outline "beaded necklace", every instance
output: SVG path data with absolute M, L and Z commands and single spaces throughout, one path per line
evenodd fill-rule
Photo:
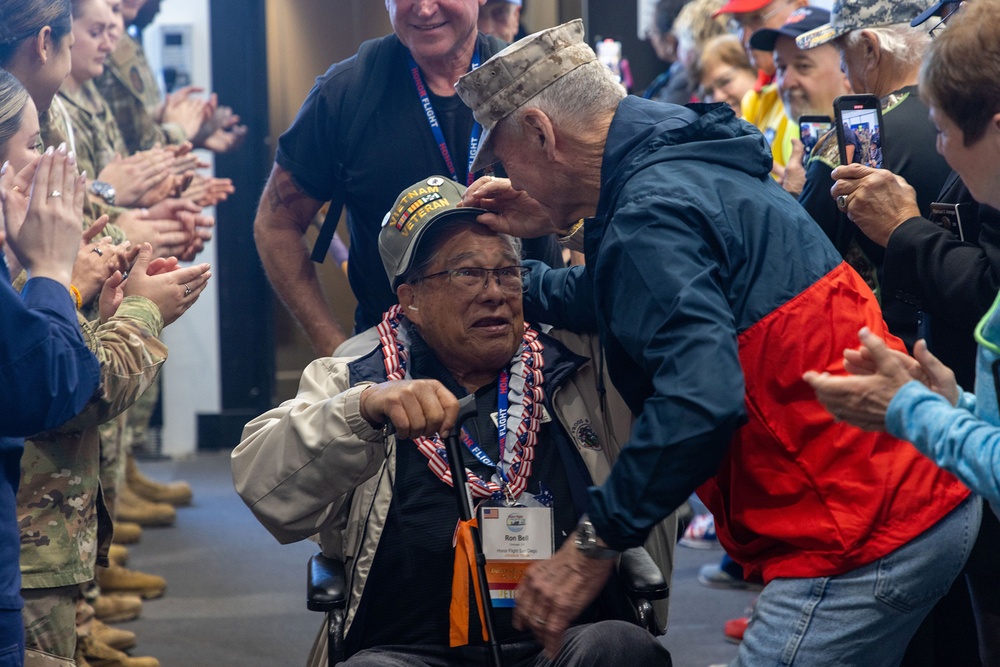
M 490 498 L 499 494 L 498 500 L 519 497 L 526 487 L 530 475 L 541 422 L 541 410 L 539 406 L 544 397 L 542 368 L 543 364 L 542 353 L 544 347 L 535 330 L 525 323 L 520 352 L 512 359 L 509 387 L 509 409 L 506 444 L 500 457 L 507 471 L 505 482 L 499 469 L 488 481 L 466 468 L 466 473 L 472 495 L 476 498 Z M 404 319 L 401 307 L 397 304 L 386 312 L 378 328 L 387 381 L 403 379 L 407 374 L 407 360 L 409 352 L 409 322 Z M 419 450 L 428 460 L 428 466 L 434 474 L 448 485 L 453 485 L 446 451 L 439 437 L 436 433 L 433 438 L 422 436 L 413 439 Z

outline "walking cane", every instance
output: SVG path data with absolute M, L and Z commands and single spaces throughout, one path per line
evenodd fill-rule
M 460 447 L 458 434 L 464 422 L 478 414 L 474 395 L 471 394 L 459 400 L 459 411 L 456 423 L 451 432 L 445 439 L 445 443 L 460 519 L 467 522 L 473 518 L 466 476 Z M 492 667 L 503 667 L 502 657 L 495 629 L 496 624 L 489 589 L 486 571 L 486 561 L 483 553 L 481 536 L 478 528 L 470 527 L 476 564 L 475 574 L 478 578 L 481 601 L 483 606 L 488 643 Z

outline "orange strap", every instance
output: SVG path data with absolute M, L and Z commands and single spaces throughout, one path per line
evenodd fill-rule
M 469 643 L 469 581 L 471 573 L 477 607 L 481 623 L 483 642 L 488 641 L 484 607 L 478 577 L 473 574 L 476 567 L 474 546 L 471 529 L 478 528 L 477 518 L 466 521 L 459 521 L 456 535 L 455 557 L 450 608 L 450 647 L 465 646 Z

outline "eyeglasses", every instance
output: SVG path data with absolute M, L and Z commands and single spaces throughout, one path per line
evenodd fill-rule
M 761 28 L 766 24 L 769 19 L 779 13 L 786 6 L 793 0 L 783 0 L 770 10 L 763 13 L 757 12 L 735 15 L 729 19 L 728 24 L 730 32 L 740 37 L 747 32 L 752 33 Z
M 932 39 L 937 35 L 940 35 L 947 26 L 948 19 L 960 9 L 963 3 L 956 1 L 955 3 L 951 3 L 943 7 L 943 12 L 939 22 L 932 27 L 928 32 L 928 33 Z
M 510 266 L 493 269 L 488 269 L 480 267 L 462 267 L 427 275 L 412 281 L 412 284 L 434 278 L 447 277 L 452 287 L 467 292 L 478 292 L 488 287 L 489 275 L 493 276 L 502 291 L 509 294 L 517 294 L 523 292 L 526 288 L 526 279 L 530 271 L 529 267 L 517 266 Z

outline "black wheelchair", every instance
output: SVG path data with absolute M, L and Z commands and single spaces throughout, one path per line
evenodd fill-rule
M 615 606 L 613 617 L 627 620 L 645 628 L 657 637 L 663 633 L 655 617 L 652 601 L 666 599 L 669 595 L 669 587 L 661 572 L 645 548 L 638 547 L 623 552 L 618 565 L 617 584 L 623 590 L 625 600 Z M 328 644 L 328 665 L 332 667 L 344 660 L 344 626 L 347 595 L 344 562 L 317 553 L 309 559 L 307 574 L 307 606 L 309 610 L 325 613 Z

